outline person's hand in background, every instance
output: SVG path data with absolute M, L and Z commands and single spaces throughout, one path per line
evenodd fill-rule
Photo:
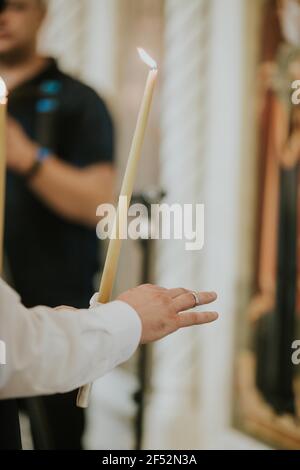
M 204 312 L 188 311 L 198 306 L 193 292 L 182 288 L 172 289 L 165 289 L 160 287 L 146 284 L 130 290 L 120 295 L 117 300 L 125 302 L 135 309 L 140 317 L 142 324 L 142 331 L 141 344 L 153 342 L 173 333 L 182 328 L 214 322 L 218 317 L 217 312 Z M 199 305 L 205 305 L 214 302 L 217 298 L 217 294 L 213 292 L 203 292 L 196 295 L 199 299 Z

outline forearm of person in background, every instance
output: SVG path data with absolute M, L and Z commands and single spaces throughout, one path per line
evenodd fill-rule
M 113 202 L 114 172 L 112 165 L 104 164 L 92 165 L 82 169 L 77 168 L 67 164 L 58 158 L 54 156 L 48 158 L 42 165 L 38 172 L 30 181 L 29 186 L 45 203 L 57 213 L 67 219 L 84 224 L 93 227 L 97 224 L 96 209 L 100 204 Z
M 37 172 L 28 183 L 29 188 L 52 209 L 59 215 L 71 221 L 93 227 L 97 224 L 96 209 L 100 204 L 113 202 L 115 173 L 112 165 L 108 163 L 90 165 L 84 168 L 78 168 L 61 160 L 56 155 L 48 157 L 41 165 Z M 7 164 L 9 169 L 21 175 L 26 175 L 35 163 L 39 146 L 27 137 L 20 125 L 12 119 L 8 119 L 7 134 Z

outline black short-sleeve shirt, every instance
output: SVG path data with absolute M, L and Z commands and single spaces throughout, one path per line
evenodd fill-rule
M 93 278 L 99 267 L 99 243 L 96 236 L 96 231 L 79 224 L 69 222 L 50 209 L 32 192 L 28 188 L 23 178 L 9 171 L 7 177 L 5 231 L 5 250 L 15 288 L 20 294 L 25 305 L 29 307 L 40 304 L 52 306 L 63 304 L 86 307 L 93 290 Z M 49 148 L 62 160 L 80 168 L 97 163 L 113 162 L 113 123 L 104 103 L 93 90 L 60 71 L 52 59 L 40 74 L 16 89 L 9 95 L 9 112 L 22 126 L 28 136 L 45 147 Z

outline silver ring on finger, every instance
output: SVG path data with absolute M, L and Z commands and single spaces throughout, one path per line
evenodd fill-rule
M 195 304 L 194 308 L 201 305 L 201 301 L 199 293 L 195 291 L 192 291 L 191 293 L 193 296 L 195 300 Z

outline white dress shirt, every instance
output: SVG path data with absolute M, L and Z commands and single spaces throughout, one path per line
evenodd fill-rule
M 44 395 L 68 392 L 93 381 L 129 359 L 138 347 L 141 336 L 141 321 L 136 311 L 124 302 L 116 301 L 90 309 L 77 311 L 71 311 L 65 310 L 55 311 L 46 307 L 38 307 L 31 309 L 26 309 L 21 303 L 17 294 L 12 290 L 0 279 L 0 340 L 6 344 L 6 365 L 0 365 L 0 399 Z

